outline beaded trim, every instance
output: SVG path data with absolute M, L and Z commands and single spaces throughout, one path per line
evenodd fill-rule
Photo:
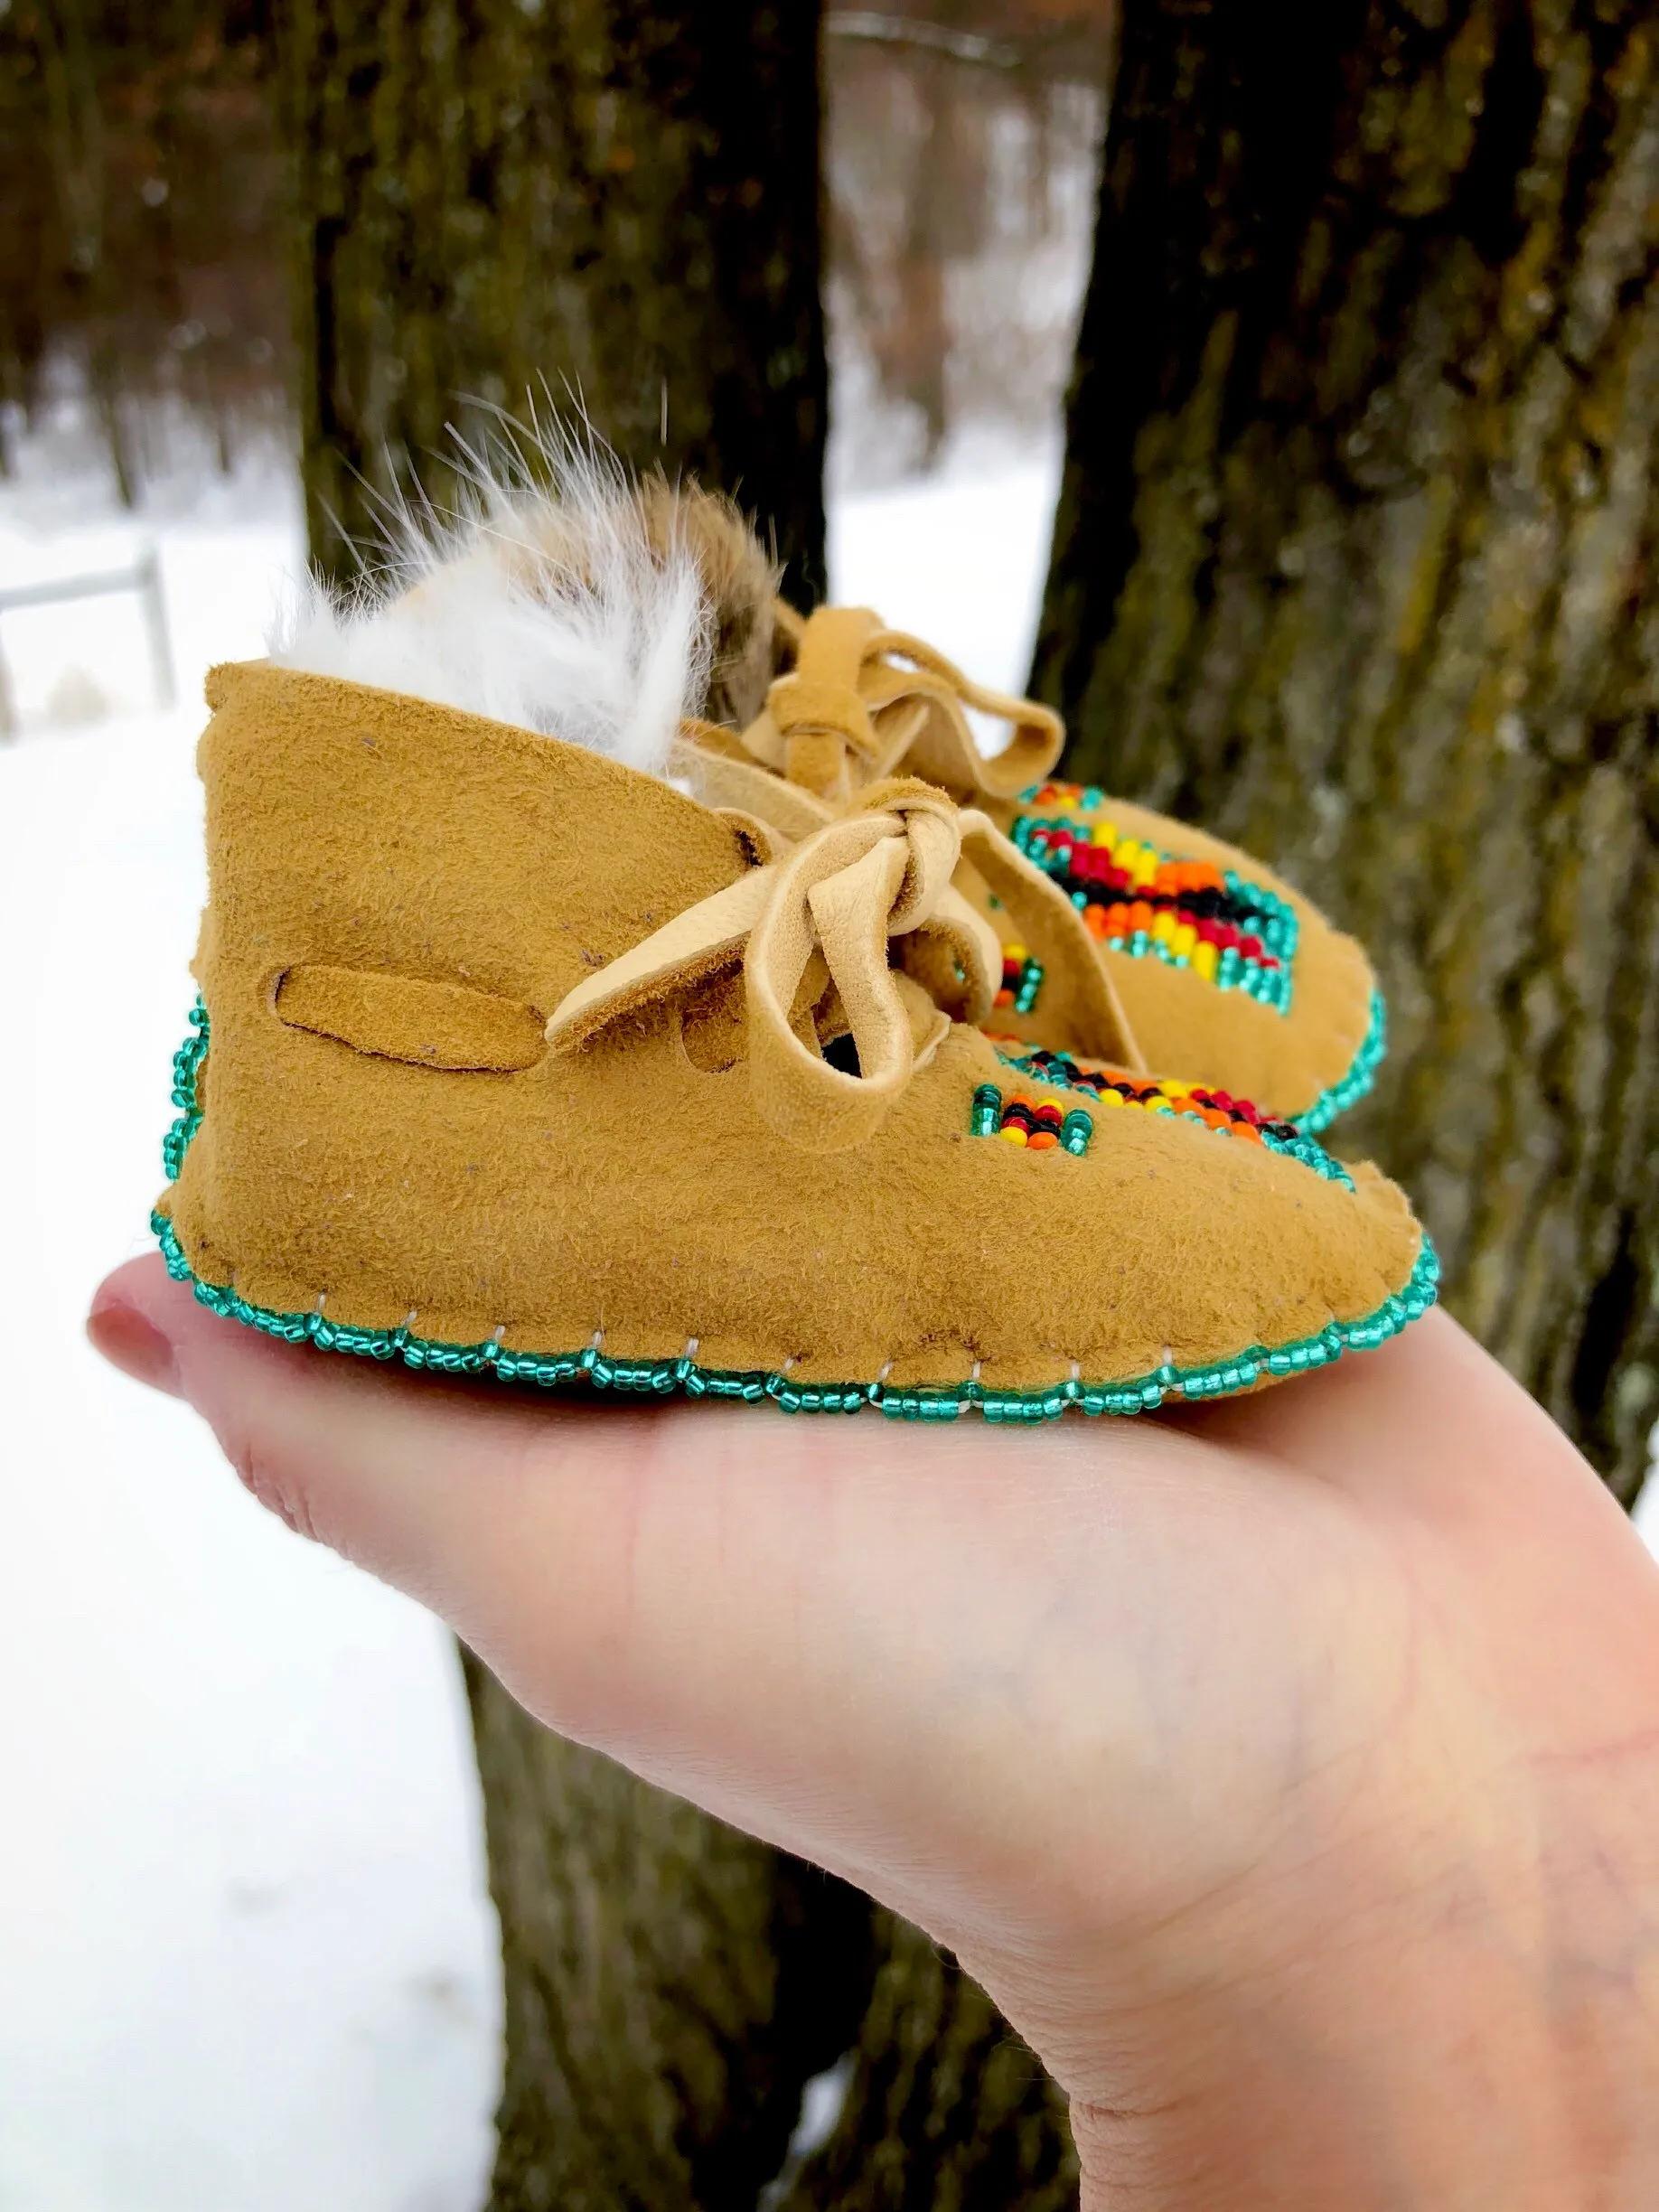
M 194 1275 L 168 1219 L 158 1212 L 151 1220 L 171 1276 L 192 1284 L 197 1299 L 214 1312 L 284 1340 L 446 1374 L 492 1373 L 502 1380 L 554 1387 L 585 1380 L 596 1387 L 658 1395 L 775 1403 L 786 1411 L 856 1413 L 870 1406 L 891 1419 L 945 1423 L 974 1411 L 994 1423 L 1036 1423 L 1058 1418 L 1072 1407 L 1090 1416 L 1134 1414 L 1157 1409 L 1170 1395 L 1192 1401 L 1248 1389 L 1268 1375 L 1281 1377 L 1325 1367 L 1346 1351 L 1376 1347 L 1391 1339 L 1436 1302 L 1439 1263 L 1426 1238 L 1407 1283 L 1365 1317 L 1273 1348 L 1251 1345 L 1230 1360 L 1186 1369 L 1169 1363 L 1132 1381 L 1101 1386 L 1073 1377 L 1045 1391 L 998 1391 L 972 1381 L 950 1388 L 899 1389 L 881 1383 L 807 1386 L 776 1372 L 707 1370 L 689 1356 L 657 1362 L 607 1361 L 593 1345 L 576 1354 L 547 1355 L 507 1349 L 493 1338 L 472 1346 L 423 1340 L 407 1329 L 363 1330 L 332 1322 L 319 1313 L 281 1314 L 253 1305 L 228 1287 L 211 1286 Z
M 1305 1135 L 1317 1135 L 1370 1092 L 1388 1049 L 1387 1010 L 1381 992 L 1373 992 L 1367 1032 L 1345 1074 L 1326 1089 L 1296 1121 Z
M 1033 788 L 1021 802 L 1032 810 L 1015 818 L 1009 834 L 1017 847 L 1068 894 L 1094 937 L 1108 950 L 1190 969 L 1223 990 L 1236 989 L 1284 1015 L 1289 1011 L 1299 923 L 1294 907 L 1273 893 L 1210 862 L 1183 859 L 1121 832 L 1097 811 L 1106 801 L 1099 787 L 1050 783 Z
M 1033 1011 L 1037 1003 L 1045 972 L 1040 962 L 1031 957 L 1023 944 L 1013 943 L 1004 946 L 1002 980 L 994 1000 L 997 1008 L 1026 1015 Z
M 1015 1145 L 1037 1151 L 1061 1148 L 1076 1157 L 1087 1152 L 1093 1132 L 1093 1119 L 1081 1108 L 1064 1114 L 1053 1101 L 1036 1101 L 1018 1092 L 1005 1103 L 1002 1092 L 995 1084 L 983 1084 L 974 1092 L 970 1118 L 970 1135 L 998 1137 Z
M 1142 1078 L 1111 1068 L 1083 1068 L 1067 1055 L 1037 1047 L 1012 1053 L 999 1049 L 998 1056 L 1009 1068 L 1049 1084 L 1087 1092 L 1106 1107 L 1127 1108 L 1195 1120 L 1218 1132 L 1257 1143 L 1299 1162 L 1324 1178 L 1353 1189 L 1353 1180 L 1346 1169 L 1308 1135 L 1304 1125 L 1266 1116 L 1250 1101 L 1173 1079 Z
M 199 995 L 189 1015 L 192 1031 L 173 1054 L 172 1103 L 181 1111 L 164 1136 L 162 1147 L 163 1170 L 170 1183 L 176 1180 L 184 1157 L 203 1117 L 199 1097 L 201 1070 L 209 1050 L 209 1021 L 204 1003 Z
M 279 1339 L 447 1375 L 491 1373 L 501 1380 L 553 1387 L 585 1380 L 596 1388 L 756 1403 L 769 1400 L 785 1411 L 856 1413 L 869 1406 L 893 1419 L 939 1424 L 974 1411 L 996 1424 L 1036 1423 L 1057 1419 L 1072 1407 L 1089 1416 L 1127 1416 L 1155 1410 L 1170 1395 L 1191 1401 L 1248 1389 L 1267 1375 L 1283 1377 L 1324 1367 L 1351 1350 L 1373 1348 L 1390 1340 L 1436 1302 L 1440 1270 L 1426 1234 L 1408 1281 L 1364 1317 L 1271 1348 L 1252 1345 L 1229 1360 L 1185 1368 L 1169 1362 L 1140 1377 L 1112 1384 L 1090 1384 L 1077 1375 L 1045 1390 L 996 1390 L 971 1379 L 954 1387 L 892 1388 L 878 1380 L 862 1384 L 808 1385 L 773 1371 L 727 1371 L 704 1368 L 688 1354 L 671 1361 L 624 1362 L 603 1358 L 596 1341 L 577 1354 L 547 1354 L 507 1349 L 496 1336 L 469 1346 L 422 1338 L 407 1325 L 392 1330 L 358 1328 L 330 1320 L 319 1306 L 305 1314 L 286 1314 L 254 1305 L 228 1286 L 211 1285 L 194 1273 L 170 1219 L 157 1208 L 149 1220 L 171 1278 L 191 1283 L 195 1298 L 211 1311 Z M 183 1111 L 165 1140 L 165 1157 L 181 1160 L 202 1118 L 198 1083 L 209 1040 L 206 1011 L 199 999 L 191 1017 L 195 1033 L 174 1057 L 174 1101 Z

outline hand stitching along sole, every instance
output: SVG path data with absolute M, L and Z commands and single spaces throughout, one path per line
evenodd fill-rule
M 552 1388 L 586 1382 L 599 1389 L 748 1403 L 772 1402 L 788 1412 L 855 1413 L 871 1406 L 891 1419 L 946 1423 L 975 1411 L 989 1422 L 1018 1424 L 1054 1420 L 1073 1408 L 1087 1415 L 1130 1415 L 1155 1409 L 1169 1396 L 1191 1401 L 1250 1389 L 1265 1376 L 1287 1376 L 1328 1365 L 1347 1350 L 1373 1348 L 1389 1340 L 1436 1302 L 1439 1263 L 1426 1236 L 1407 1283 L 1365 1317 L 1278 1346 L 1249 1345 L 1228 1360 L 1186 1370 L 1170 1363 L 1137 1378 L 1092 1384 L 1077 1375 L 1043 1391 L 998 1391 L 978 1381 L 978 1370 L 958 1385 L 896 1389 L 881 1381 L 809 1385 L 792 1382 L 785 1370 L 737 1372 L 704 1367 L 688 1354 L 663 1362 L 605 1360 L 595 1339 L 580 1351 L 548 1353 L 506 1348 L 500 1331 L 471 1345 L 419 1337 L 408 1323 L 393 1330 L 355 1328 L 326 1318 L 326 1291 L 305 1313 L 282 1313 L 249 1303 L 230 1285 L 209 1284 L 194 1272 L 167 1216 L 157 1209 L 150 1219 L 171 1277 L 192 1284 L 196 1298 L 211 1310 L 276 1338 L 445 1375 L 492 1374 L 500 1380 Z M 210 1047 L 207 1010 L 199 1000 L 192 1014 L 192 1033 L 174 1056 L 173 1101 L 180 1111 L 163 1141 L 164 1167 L 173 1182 L 202 1118 L 199 1080 Z

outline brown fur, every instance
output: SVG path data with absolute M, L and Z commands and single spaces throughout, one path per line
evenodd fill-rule
M 716 628 L 710 695 L 704 711 L 709 720 L 736 728 L 744 727 L 760 713 L 777 668 L 780 645 L 774 614 L 781 571 L 735 501 L 689 483 L 673 483 L 659 473 L 642 480 L 636 493 L 651 542 L 661 550 L 674 543 L 692 552 Z

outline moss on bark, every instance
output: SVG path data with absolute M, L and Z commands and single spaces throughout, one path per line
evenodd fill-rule
M 1219 0 L 1144 0 L 1127 8 L 1092 280 L 1070 406 L 1068 459 L 1035 680 L 1072 713 L 1075 769 L 1268 851 L 1373 948 L 1391 1001 L 1393 1049 L 1374 1104 L 1338 1133 L 1345 1148 L 1376 1150 L 1419 1199 L 1448 1264 L 1450 1304 L 1593 1457 L 1621 1498 L 1635 1495 L 1659 1404 L 1659 296 L 1653 211 L 1659 205 L 1659 28 L 1640 0 L 1313 0 L 1279 14 L 1273 35 Z

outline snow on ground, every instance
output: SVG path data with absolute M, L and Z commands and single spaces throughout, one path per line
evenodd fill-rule
M 258 652 L 276 592 L 299 565 L 297 501 L 283 474 L 260 471 L 122 520 L 60 454 L 0 493 L 0 586 L 125 566 L 141 543 L 159 546 L 181 693 L 173 709 L 155 711 L 136 610 L 113 599 L 0 618 L 24 734 L 0 750 L 0 1016 L 9 1079 L 0 1089 L 0 1139 L 13 1165 L 12 1265 L 0 1279 L 0 1360 L 9 1422 L 0 1466 L 8 1540 L 0 1555 L 0 2206 L 14 2212 L 466 2212 L 481 2199 L 496 2078 L 500 1996 L 464 1716 L 448 1640 L 417 1608 L 287 1533 L 239 1491 L 192 1415 L 115 1377 L 85 1347 L 80 1317 L 100 1272 L 146 1245 L 173 1050 L 184 1032 L 202 872 L 192 752 L 208 662 Z M 836 506 L 832 560 L 840 595 L 873 603 L 997 684 L 1021 680 L 1048 528 L 1052 468 L 1007 454 Z
M 283 1532 L 228 1479 L 194 1418 L 119 1381 L 89 1354 L 80 1330 L 88 1293 L 107 1264 L 145 1246 L 173 1053 L 194 991 L 186 971 L 202 892 L 199 804 L 191 760 L 207 661 L 258 651 L 275 584 L 298 563 L 296 501 L 283 481 L 246 484 L 245 510 L 170 522 L 157 533 L 183 691 L 178 707 L 0 745 L 0 1024 L 15 1059 L 0 1120 L 13 1163 L 14 1263 L 0 1281 L 0 1341 L 11 1440 L 4 1476 L 9 1541 L 0 1559 L 0 1728 L 8 1786 L 0 1843 L 0 2203 L 17 2212 L 286 2212 L 309 2204 L 351 2212 L 459 2212 L 479 2201 L 488 2151 L 499 2001 L 464 1719 L 451 1651 L 419 1610 Z M 141 637 L 99 601 L 0 626 L 24 699 L 81 672 L 111 698 L 144 698 L 149 680 Z M 36 529 L 0 510 L 0 580 L 102 567 L 147 532 L 129 525 Z

